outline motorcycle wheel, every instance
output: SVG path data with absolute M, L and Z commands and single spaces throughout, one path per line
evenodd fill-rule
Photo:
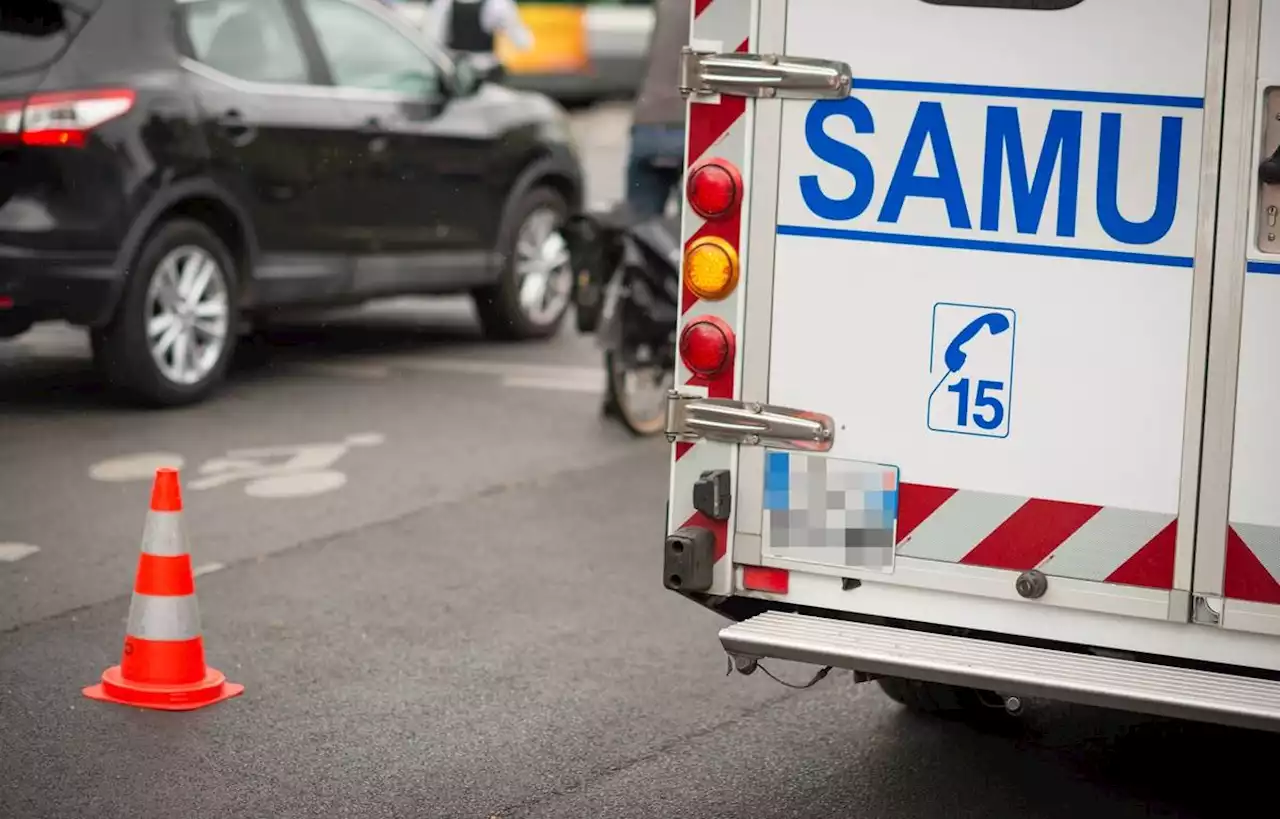
M 610 350 L 604 353 L 607 376 L 607 407 L 629 432 L 636 437 L 649 437 L 663 432 L 666 420 L 666 392 L 672 388 L 673 374 L 669 369 L 656 366 L 635 370 L 628 370 L 617 355 Z M 665 381 L 661 390 L 664 399 L 657 403 L 654 409 L 647 411 L 642 407 L 637 407 L 627 388 L 628 375 L 641 376 L 658 374 L 654 382 Z

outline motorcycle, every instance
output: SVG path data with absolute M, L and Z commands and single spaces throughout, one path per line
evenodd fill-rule
M 584 334 L 595 334 L 603 353 L 606 382 L 605 413 L 621 422 L 635 436 L 651 436 L 665 429 L 666 396 L 673 385 L 680 289 L 679 217 L 636 218 L 623 204 L 608 211 L 581 213 L 570 218 L 564 230 L 575 275 L 573 294 L 577 329 Z M 634 389 L 650 386 L 657 392 L 652 405 L 634 396 Z

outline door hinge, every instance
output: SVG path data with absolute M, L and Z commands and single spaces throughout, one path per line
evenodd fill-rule
M 1191 621 L 1196 624 L 1211 626 L 1220 626 L 1223 609 L 1223 599 L 1217 596 L 1198 594 L 1193 594 L 1192 599 Z
M 749 97 L 811 99 L 838 99 L 848 97 L 852 87 L 852 68 L 845 62 L 771 54 L 698 52 L 685 45 L 681 58 L 679 90 L 684 97 L 722 94 Z
M 727 399 L 714 399 L 688 395 L 673 391 L 668 394 L 666 436 L 670 442 L 716 441 L 736 444 L 824 452 L 832 448 L 835 432 L 834 421 L 830 416 L 796 409 Z

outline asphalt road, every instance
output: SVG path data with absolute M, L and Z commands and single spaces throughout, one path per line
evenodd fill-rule
M 120 409 L 99 392 L 78 335 L 54 328 L 0 347 L 0 775 L 0 818 L 214 817 L 865 817 L 869 819 L 1194 816 L 1231 816 L 1263 802 L 1280 741 L 1269 736 L 1037 702 L 1020 722 L 964 723 L 915 717 L 842 673 L 800 692 L 763 677 L 728 676 L 715 636 L 721 620 L 665 592 L 659 583 L 668 451 L 663 441 L 635 441 L 598 418 L 599 375 L 591 343 L 567 331 L 546 344 L 515 346 L 483 343 L 465 302 L 405 300 L 272 331 L 241 353 L 230 386 L 216 402 L 180 411 L 151 414 Z M 209 661 L 248 689 L 240 698 L 189 714 L 147 712 L 85 700 L 79 690 L 118 660 L 153 467 L 180 462 Z M 580 114 L 596 199 L 616 196 L 625 115 L 617 110 Z M 277 464 L 298 453 L 315 460 L 295 470 L 245 470 L 245 459 Z M 803 681 L 811 669 L 776 666 L 786 680 Z

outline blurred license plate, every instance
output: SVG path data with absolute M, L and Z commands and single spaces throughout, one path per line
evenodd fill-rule
M 763 549 L 767 556 L 837 567 L 893 572 L 897 512 L 898 470 L 895 466 L 835 458 L 820 454 L 767 450 L 765 467 Z

